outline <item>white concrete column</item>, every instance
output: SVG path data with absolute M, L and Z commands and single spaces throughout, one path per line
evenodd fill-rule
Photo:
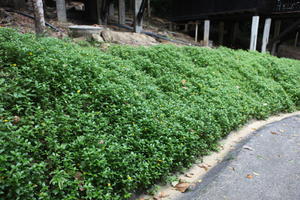
M 204 40 L 204 46 L 209 46 L 209 40 L 210 26 L 210 20 L 205 20 L 204 23 L 204 37 L 203 42 Z
M 262 44 L 261 52 L 264 53 L 266 52 L 268 43 L 269 41 L 270 32 L 271 24 L 271 20 L 272 22 L 271 18 L 267 18 L 265 21 L 264 30 Z
M 134 31 L 137 33 L 141 33 L 142 29 L 142 21 L 144 20 L 140 19 L 139 21 L 138 17 L 138 13 L 139 13 L 142 2 L 142 0 L 134 0 Z
M 195 26 L 196 24 L 195 29 L 195 42 L 198 42 L 198 27 L 199 25 L 197 20 L 196 22 Z
M 252 19 L 251 37 L 250 44 L 250 50 L 254 50 L 255 52 L 257 45 L 258 32 L 259 24 L 259 16 L 253 16 Z
M 119 6 L 118 4 L 119 14 L 119 24 L 125 24 L 126 22 L 126 15 L 125 0 L 119 0 Z

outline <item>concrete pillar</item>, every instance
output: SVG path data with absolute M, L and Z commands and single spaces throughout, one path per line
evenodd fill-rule
M 223 45 L 224 37 L 224 23 L 222 20 L 219 24 L 219 32 L 218 37 L 219 41 L 219 45 Z
M 141 33 L 142 29 L 142 25 L 143 19 L 138 19 L 138 13 L 139 13 L 142 2 L 142 0 L 134 0 L 134 31 L 137 33 Z
M 232 41 L 231 40 L 233 47 L 235 45 L 238 33 L 239 29 L 239 22 L 235 22 L 233 26 Z
M 119 8 L 118 6 L 119 12 L 119 24 L 125 24 L 126 22 L 126 13 L 125 4 L 125 0 L 119 0 Z
M 197 20 L 196 22 L 195 26 L 196 24 L 195 29 L 195 42 L 198 42 L 198 27 L 199 25 Z
M 252 19 L 251 37 L 250 44 L 250 50 L 254 50 L 255 52 L 257 45 L 258 32 L 259 24 L 259 16 L 253 16 Z
M 188 32 L 188 25 L 190 24 L 185 24 L 184 32 Z
M 277 38 L 275 37 L 279 36 L 281 29 L 281 22 L 283 21 L 279 20 L 276 20 L 275 23 L 274 35 L 273 38 Z
M 298 43 L 299 36 L 299 32 L 296 33 L 296 34 L 294 46 L 297 47 Z
M 62 22 L 66 22 L 67 21 L 66 8 L 65 0 L 56 0 L 56 4 L 57 16 L 58 21 Z
M 266 52 L 268 43 L 269 41 L 270 32 L 271 24 L 271 20 L 272 22 L 271 18 L 267 18 L 265 21 L 264 30 L 262 44 L 261 52 L 264 53 Z
M 273 39 L 279 36 L 281 31 L 281 25 L 282 21 L 280 20 L 276 20 L 275 23 L 274 34 Z M 276 55 L 277 46 L 279 42 L 278 41 L 274 42 L 274 43 L 272 47 L 271 53 L 272 55 Z
M 104 7 L 104 0 L 97 0 L 97 20 L 98 24 L 103 25 L 107 25 L 108 18 L 107 11 L 104 12 L 106 13 L 102 13 L 104 10 L 103 5 Z
M 204 39 L 203 37 L 204 44 L 203 42 L 204 46 L 209 46 L 209 40 L 210 26 L 210 20 L 205 20 L 204 23 Z
M 110 1 L 109 8 L 109 17 L 113 17 L 114 15 L 115 10 L 113 0 L 111 3 Z

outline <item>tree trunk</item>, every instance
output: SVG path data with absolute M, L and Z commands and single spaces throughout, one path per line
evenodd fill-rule
M 58 21 L 63 22 L 67 22 L 66 7 L 65 0 L 56 0 L 56 5 L 57 15 Z
M 45 22 L 44 15 L 43 4 L 42 0 L 32 0 L 34 14 L 35 20 L 35 30 L 37 35 L 43 35 L 45 32 Z

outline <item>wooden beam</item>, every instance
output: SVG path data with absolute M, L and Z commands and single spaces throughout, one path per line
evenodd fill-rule
M 257 45 L 258 32 L 259 24 L 259 16 L 253 16 L 252 19 L 251 37 L 250 44 L 250 50 L 254 50 L 255 52 Z
M 119 0 L 119 8 L 118 6 L 119 12 L 119 24 L 125 24 L 126 22 L 126 11 L 125 4 L 125 0 Z
M 262 43 L 262 47 L 261 52 L 264 53 L 266 52 L 268 43 L 269 41 L 270 32 L 271 24 L 271 20 L 272 22 L 271 18 L 267 18 L 265 21 L 264 30 Z
M 210 27 L 210 20 L 205 20 L 204 23 L 204 36 L 203 40 L 204 42 L 203 41 L 204 46 L 209 46 L 209 41 Z

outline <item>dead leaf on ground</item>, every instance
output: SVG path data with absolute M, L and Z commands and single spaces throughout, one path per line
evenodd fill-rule
M 228 167 L 232 170 L 235 171 L 235 168 L 233 167 Z
M 247 150 L 254 151 L 254 149 L 248 146 L 244 146 L 243 148 Z
M 192 173 L 186 173 L 185 176 L 189 178 L 192 178 L 194 174 Z
M 205 169 L 203 170 L 208 171 L 209 167 L 211 167 L 211 165 L 202 164 L 197 166 L 200 166 L 198 167 Z
M 253 178 L 253 175 L 249 174 L 247 174 L 246 178 L 251 179 Z
M 181 82 L 184 86 L 185 85 L 187 81 L 186 80 L 182 80 Z
M 256 172 L 253 172 L 254 175 L 259 176 L 260 174 Z
M 179 183 L 175 186 L 176 190 L 177 190 L 183 193 L 189 188 L 190 184 L 191 183 L 182 182 L 184 183 Z
M 163 192 L 162 192 L 160 193 L 159 193 L 158 197 L 161 198 L 165 198 L 169 196 L 170 195 Z
M 21 119 L 19 116 L 15 116 L 14 115 L 13 124 L 17 124 Z

